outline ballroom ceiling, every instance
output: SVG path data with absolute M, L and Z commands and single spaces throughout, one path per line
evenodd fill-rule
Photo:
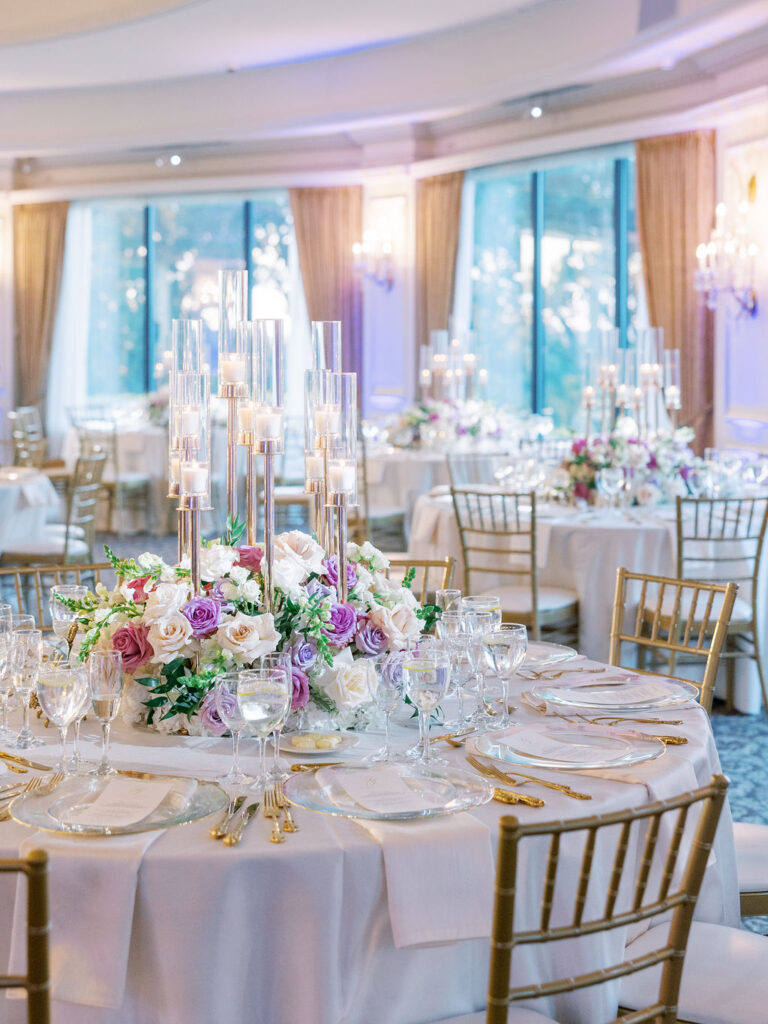
M 709 101 L 768 83 L 768 0 L 471 0 L 287 0 L 271 5 L 253 0 L 54 0 L 29 0 L 0 25 L 0 161 L 41 162 L 138 159 L 169 147 L 183 154 L 206 150 L 226 154 L 329 145 L 364 148 L 363 163 L 398 162 L 396 143 L 408 140 L 401 162 L 429 152 L 428 141 L 499 120 L 541 132 L 528 116 L 532 105 L 543 105 L 545 111 L 572 111 L 581 104 L 632 95 L 656 108 L 655 90 L 680 86 L 678 105 Z

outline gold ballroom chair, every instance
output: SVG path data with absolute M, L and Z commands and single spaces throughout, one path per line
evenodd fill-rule
M 437 560 L 407 558 L 407 556 L 397 557 L 388 557 L 389 565 L 385 572 L 386 577 L 401 582 L 410 568 L 416 571 L 411 586 L 411 591 L 421 605 L 433 601 L 436 589 L 447 589 L 451 587 L 456 561 L 452 556 Z
M 52 631 L 49 604 L 50 588 L 56 585 L 85 585 L 92 591 L 99 582 L 114 585 L 106 578 L 113 568 L 107 563 L 91 563 L 87 564 L 69 564 L 0 568 L 0 601 L 11 604 L 14 613 L 25 613 L 34 615 L 38 628 L 45 632 Z
M 0 990 L 23 989 L 27 993 L 27 1024 L 50 1024 L 49 930 L 50 926 L 48 891 L 48 856 L 43 850 L 32 850 L 26 858 L 0 860 L 0 873 L 20 873 L 25 875 L 27 880 L 26 947 L 26 973 L 22 975 L 0 974 Z

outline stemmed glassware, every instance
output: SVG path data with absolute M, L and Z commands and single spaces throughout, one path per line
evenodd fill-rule
M 430 714 L 436 709 L 445 696 L 450 678 L 450 660 L 448 652 L 442 645 L 433 644 L 425 651 L 418 650 L 409 653 L 403 663 L 402 671 L 404 685 L 409 698 L 418 711 L 420 739 L 420 749 L 417 759 L 418 764 L 425 766 L 446 763 L 431 753 L 429 739 Z
M 471 596 L 463 598 L 461 604 L 461 610 L 466 613 L 487 613 L 491 614 L 492 628 L 500 628 L 503 616 L 500 597 L 493 595 L 482 595 L 478 596 Z
M 383 713 L 385 717 L 385 745 L 365 760 L 369 762 L 381 762 L 388 763 L 394 760 L 391 744 L 391 717 L 403 697 L 403 679 L 401 671 L 393 671 L 387 663 L 387 655 L 382 655 L 372 660 L 375 672 L 375 682 L 372 686 L 372 696 L 375 704 Z
M 461 608 L 462 595 L 459 589 L 442 588 L 435 591 L 435 602 L 437 606 L 442 612 L 457 611 Z
M 279 751 L 280 736 L 283 724 L 281 720 L 273 730 L 273 764 L 268 773 L 269 780 L 275 783 L 284 781 L 288 777 L 288 773 L 280 766 Z M 287 650 L 282 652 L 276 652 L 263 656 L 260 661 L 260 667 L 266 669 L 283 669 L 287 672 L 292 685 L 292 676 L 290 654 Z
M 27 749 L 33 746 L 41 745 L 42 741 L 34 737 L 29 726 L 29 708 L 30 698 L 36 687 L 42 659 L 42 631 L 30 628 L 14 630 L 11 637 L 11 667 L 14 689 L 21 699 L 23 716 L 21 731 L 11 745 L 18 749 Z
M 93 710 L 102 727 L 102 759 L 100 764 L 90 773 L 97 776 L 108 776 L 116 773 L 109 760 L 109 750 L 111 723 L 118 713 L 123 687 L 122 655 L 116 651 L 93 651 L 88 659 L 90 699 Z
M 72 749 L 72 755 L 68 764 L 69 772 L 73 774 L 77 774 L 90 766 L 88 762 L 84 761 L 80 753 L 80 731 L 82 722 L 90 706 L 90 690 L 87 684 L 79 702 L 73 721 L 74 727 L 74 735 Z M 88 679 L 86 674 L 86 684 Z
M 457 730 L 463 729 L 466 723 L 463 708 L 463 688 L 473 677 L 477 671 L 477 665 L 479 650 L 479 645 L 471 634 L 460 633 L 449 638 L 447 642 L 450 654 L 451 668 L 451 679 L 454 684 L 455 693 L 457 702 L 457 712 L 456 721 L 448 726 Z
M 474 664 L 476 683 L 477 702 L 474 712 L 469 716 L 468 723 L 479 728 L 485 728 L 492 724 L 492 719 L 486 708 L 485 693 L 485 669 L 487 662 L 483 640 L 485 635 L 497 628 L 496 614 L 492 611 L 472 611 L 466 615 L 467 632 L 470 638 L 471 654 Z
M 265 749 L 266 739 L 275 728 L 281 726 L 290 709 L 292 694 L 292 680 L 290 671 L 282 667 L 277 667 L 245 670 L 238 674 L 237 697 L 241 715 L 256 737 L 258 745 L 259 771 L 254 786 L 260 788 L 266 788 L 270 783 L 266 767 L 266 758 Z
M 216 781 L 235 786 L 249 786 L 255 780 L 243 770 L 239 758 L 239 753 L 241 734 L 246 728 L 247 724 L 241 712 L 238 700 L 238 680 L 240 672 L 228 672 L 219 676 L 215 683 L 215 704 L 220 719 L 229 730 L 232 738 L 232 764 L 228 771 Z
M 502 690 L 503 709 L 500 717 L 493 728 L 503 729 L 508 728 L 510 724 L 508 705 L 510 676 L 517 670 L 524 660 L 527 649 L 527 628 L 521 624 L 505 624 L 499 629 L 485 634 L 483 638 L 484 646 L 492 661 L 495 671 L 501 682 Z
M 49 605 L 53 630 L 56 636 L 67 643 L 67 649 L 71 646 L 69 640 L 71 630 L 76 621 L 76 613 L 58 599 L 60 597 L 72 601 L 81 601 L 88 592 L 88 588 L 81 585 L 58 584 L 50 588 Z
M 40 706 L 47 717 L 59 730 L 61 742 L 61 758 L 57 769 L 64 774 L 70 774 L 66 756 L 66 738 L 68 729 L 76 717 L 83 702 L 83 696 L 88 694 L 87 670 L 81 665 L 44 663 L 41 668 L 37 686 L 37 695 Z
M 624 483 L 624 472 L 622 468 L 616 467 L 606 467 L 599 470 L 596 475 L 596 484 L 597 490 L 601 497 L 607 500 L 607 507 L 615 507 L 616 499 Z
M 0 727 L 0 735 L 7 735 L 9 731 L 7 718 L 8 708 L 8 700 L 12 692 L 12 676 L 10 662 L 10 655 L 12 610 L 10 604 L 0 603 L 0 701 L 2 701 L 2 723 Z
M 458 635 L 466 631 L 466 625 L 465 616 L 463 612 L 459 610 L 444 611 L 436 623 L 436 628 L 437 636 L 442 639 L 448 639 Z

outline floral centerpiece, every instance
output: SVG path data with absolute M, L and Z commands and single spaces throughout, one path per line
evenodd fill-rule
M 546 433 L 552 429 L 552 421 L 543 417 L 531 417 L 525 420 L 487 401 L 473 400 L 428 399 L 415 404 L 404 411 L 389 431 L 390 440 L 395 446 L 410 447 L 422 445 L 442 447 L 454 446 L 457 442 L 483 441 L 493 443 L 529 435 L 534 427 L 536 434 Z
M 694 431 L 687 427 L 680 427 L 672 432 L 661 432 L 651 440 L 624 437 L 616 433 L 605 439 L 597 438 L 588 441 L 583 438 L 574 440 L 570 454 L 563 464 L 570 477 L 567 489 L 570 498 L 592 501 L 596 492 L 598 470 L 611 467 L 623 469 L 629 483 L 632 500 L 641 506 L 673 501 L 676 496 L 690 495 L 689 475 L 699 462 L 690 446 L 694 438 Z
M 262 549 L 213 541 L 201 547 L 202 594 L 192 596 L 188 563 L 175 568 L 149 552 L 124 561 L 105 550 L 119 580 L 111 592 L 102 583 L 80 601 L 64 601 L 78 615 L 78 657 L 84 661 L 94 648 L 120 651 L 127 678 L 121 713 L 129 723 L 146 724 L 160 732 L 221 735 L 226 729 L 217 712 L 213 690 L 218 674 L 251 666 L 269 652 L 284 651 L 290 661 L 293 680 L 292 709 L 315 708 L 332 715 L 342 728 L 363 723 L 370 699 L 372 656 L 387 655 L 388 670 L 396 671 L 407 645 L 431 625 L 437 609 L 420 606 L 410 589 L 412 573 L 401 584 L 387 578 L 388 559 L 370 543 L 349 545 L 347 570 L 348 600 L 338 601 L 338 563 L 312 537 L 296 530 L 276 537 L 274 571 L 274 612 L 263 611 Z

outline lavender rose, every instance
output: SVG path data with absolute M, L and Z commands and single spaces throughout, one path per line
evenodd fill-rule
M 292 666 L 292 677 L 293 689 L 291 706 L 292 710 L 300 709 L 305 707 L 309 700 L 309 680 L 307 675 L 297 667 Z
M 191 624 L 194 637 L 207 637 L 217 629 L 220 621 L 221 613 L 221 604 L 213 598 L 197 596 L 193 598 L 182 607 L 181 612 Z
M 324 573 L 326 577 L 333 586 L 338 590 L 339 576 L 338 555 L 331 555 L 324 561 Z M 357 575 L 355 567 L 352 563 L 347 562 L 346 566 L 347 586 L 348 591 L 353 590 L 357 583 Z
M 223 592 L 224 583 L 228 584 L 232 581 L 220 579 L 211 587 L 208 595 L 210 599 L 217 602 L 220 606 L 220 612 L 234 612 L 234 607 Z
M 123 669 L 129 673 L 133 673 L 154 656 L 154 650 L 148 639 L 148 628 L 143 624 L 131 624 L 118 629 L 112 637 L 112 648 L 121 654 Z
M 402 682 L 402 678 L 403 664 L 409 652 L 402 650 L 390 653 L 386 658 L 382 666 L 382 679 L 385 685 L 392 687 L 399 687 Z
M 200 724 L 208 731 L 220 737 L 227 731 L 228 727 L 222 719 L 216 704 L 215 690 L 211 690 L 205 697 L 201 703 L 199 711 Z M 227 708 L 231 709 L 232 717 L 236 717 L 238 712 L 236 695 L 229 693 L 221 692 L 219 698 Z
M 334 588 L 322 583 L 319 579 L 315 578 L 306 583 L 305 591 L 308 597 L 318 596 L 322 598 L 332 595 L 335 596 Z
M 346 604 L 334 604 L 331 608 L 329 621 L 322 628 L 322 632 L 327 638 L 331 647 L 341 648 L 347 645 L 354 635 L 357 624 L 357 614 L 353 606 Z
M 355 645 L 362 654 L 368 657 L 376 656 L 383 653 L 386 649 L 388 644 L 388 637 L 381 628 L 373 624 L 367 617 L 360 618 L 355 638 Z
M 317 642 L 313 639 L 297 635 L 289 647 L 292 665 L 304 672 L 311 668 L 315 661 L 317 656 Z

